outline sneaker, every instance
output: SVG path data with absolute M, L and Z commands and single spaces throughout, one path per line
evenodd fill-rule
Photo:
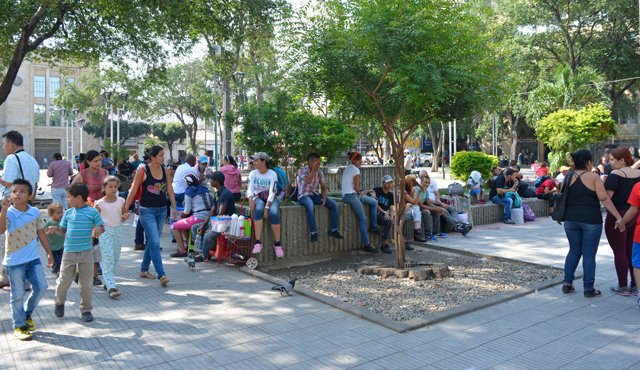
M 155 275 L 147 271 L 141 271 L 139 275 L 142 278 L 151 279 L 155 279 L 156 277 Z
M 274 244 L 273 248 L 277 258 L 281 258 L 284 257 L 284 251 L 282 247 L 283 246 L 275 246 Z
M 316 233 L 311 233 L 311 242 L 317 242 L 318 240 L 318 234 Z
M 263 246 L 262 243 L 256 243 L 253 247 L 252 253 L 255 254 L 257 254 L 261 252 Z
M 182 258 L 187 257 L 187 252 L 185 251 L 183 252 L 177 251 L 175 252 L 170 254 L 170 257 L 175 258 Z
M 344 238 L 340 233 L 338 230 L 334 230 L 329 232 L 329 236 L 340 240 L 344 239 Z
M 591 289 L 589 290 L 584 290 L 583 294 L 584 296 L 585 297 L 590 298 L 595 297 L 601 295 L 601 291 L 600 291 L 596 289 Z
M 629 291 L 630 295 L 634 296 L 638 296 L 638 290 L 637 286 L 631 286 L 633 287 L 629 287 Z
M 94 276 L 93 281 L 93 285 L 96 286 L 103 285 L 103 282 L 96 276 Z
M 90 322 L 94 320 L 94 318 L 91 312 L 84 312 L 83 314 L 82 312 L 81 320 L 84 322 Z
M 446 238 L 447 236 L 447 234 L 445 233 L 440 233 L 436 235 L 442 238 Z
M 26 327 L 16 328 L 14 331 L 14 336 L 18 339 L 23 341 L 30 340 L 32 339 L 32 335 L 29 331 L 27 327 L 25 326 Z
M 36 331 L 36 327 L 35 323 L 32 318 L 31 316 L 27 316 L 26 323 L 27 329 L 31 332 L 32 332 Z
M 135 243 L 134 250 L 144 250 L 145 248 L 145 244 L 141 243 L 137 243 L 136 245 Z
M 504 223 L 507 224 L 515 224 L 515 222 L 514 221 L 510 219 L 508 219 L 504 220 Z
M 562 292 L 566 294 L 570 293 L 575 292 L 575 287 L 571 284 L 564 283 L 562 287 Z
M 437 236 L 435 234 L 431 234 L 427 239 L 432 241 L 437 242 L 438 240 Z
M 429 239 L 424 236 L 419 230 L 415 230 L 414 233 L 414 241 L 419 242 L 425 242 Z
M 415 248 L 408 244 L 405 244 L 405 250 L 408 251 L 413 251 Z
M 368 244 L 363 247 L 363 249 L 365 252 L 372 253 L 374 254 L 379 252 L 379 250 L 371 245 L 372 244 Z
M 54 312 L 55 316 L 60 318 L 64 316 L 64 304 L 60 305 L 56 304 L 55 307 Z
M 166 275 L 165 275 L 161 277 L 160 276 L 159 281 L 162 287 L 167 287 L 169 282 L 169 280 Z
M 387 254 L 392 254 L 392 251 L 389 245 L 387 244 L 385 244 L 381 246 L 380 249 L 381 252 Z
M 108 294 L 111 299 L 116 299 L 114 298 L 120 297 L 121 294 L 120 293 L 117 289 L 113 288 L 111 289 L 109 289 Z
M 610 289 L 611 291 L 616 293 L 617 294 L 625 296 L 630 296 L 630 291 L 628 287 L 624 286 L 614 285 L 616 286 L 611 286 Z

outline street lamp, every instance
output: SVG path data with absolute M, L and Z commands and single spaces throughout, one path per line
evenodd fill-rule
M 218 137 L 218 130 L 219 124 L 217 106 L 215 96 L 215 92 L 216 78 L 215 73 L 210 84 L 212 92 L 213 99 L 214 129 L 214 166 L 217 171 L 219 167 L 219 160 Z M 220 45 L 212 45 L 210 48 L 210 53 L 214 63 L 220 55 L 222 50 Z M 205 152 L 206 150 L 206 121 L 205 123 Z
M 84 152 L 83 151 L 83 127 L 85 123 L 86 120 L 83 118 L 79 120 L 78 119 L 77 123 L 80 130 L 80 153 Z
M 123 115 L 126 111 L 126 101 L 128 97 L 128 91 L 124 91 L 119 94 L 120 99 L 122 102 L 122 108 L 117 108 L 117 136 L 116 140 L 117 144 L 117 149 L 111 149 L 116 151 L 115 156 L 114 154 L 116 162 L 117 161 L 120 150 L 120 115 L 122 111 Z M 113 148 L 113 144 L 112 142 L 112 146 Z
M 65 147 L 64 151 L 67 161 L 69 158 L 69 130 L 67 122 L 65 120 L 66 110 L 65 108 L 61 108 L 61 125 L 65 127 Z
M 110 102 L 110 99 L 113 93 L 112 91 L 106 90 L 102 94 L 105 100 L 105 109 L 109 119 L 110 123 L 110 141 L 112 148 L 113 146 L 113 129 L 112 110 L 113 106 Z
M 237 97 L 236 102 L 237 100 L 236 107 L 237 115 L 239 116 L 240 109 L 240 104 L 241 98 L 240 91 L 240 87 L 242 84 L 245 74 L 245 72 L 237 71 L 232 74 L 232 77 L 237 88 Z M 233 129 L 231 129 L 230 132 L 225 135 L 225 137 L 228 141 L 230 150 L 229 155 L 233 155 L 234 150 L 233 145 Z M 240 120 L 238 116 L 238 121 Z
M 79 109 L 78 108 L 74 108 L 72 109 L 73 115 L 73 121 L 72 126 L 70 131 L 71 133 L 71 138 L 70 136 L 71 144 L 71 154 L 73 157 L 74 149 L 74 133 L 73 133 L 77 119 L 79 113 Z

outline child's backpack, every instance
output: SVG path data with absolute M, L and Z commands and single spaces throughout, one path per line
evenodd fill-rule
M 542 175 L 535 180 L 534 185 L 536 188 L 541 186 L 543 182 L 551 178 L 550 176 L 546 175 Z
M 535 221 L 536 217 L 536 216 L 532 209 L 528 204 L 524 203 L 522 204 L 524 219 L 524 221 L 529 222 Z

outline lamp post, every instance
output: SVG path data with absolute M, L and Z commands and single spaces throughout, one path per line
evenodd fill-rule
M 117 108 L 117 136 L 116 138 L 117 148 L 111 150 L 116 152 L 114 156 L 116 157 L 115 160 L 117 161 L 119 156 L 120 150 L 120 115 L 122 111 L 123 115 L 126 111 L 126 101 L 128 97 L 128 93 L 129 92 L 125 91 L 119 94 L 120 98 L 122 102 L 123 103 L 122 108 Z M 112 146 L 113 148 L 113 144 L 112 142 Z
M 233 81 L 236 85 L 237 89 L 236 110 L 238 118 L 237 119 L 239 122 L 240 101 L 241 103 L 240 87 L 243 81 L 245 74 L 244 72 L 237 71 L 232 74 Z M 233 129 L 230 129 L 231 132 L 226 134 L 225 137 L 229 142 L 230 152 L 227 154 L 232 155 L 234 151 L 233 144 Z
M 65 120 L 66 109 L 65 108 L 61 108 L 61 125 L 65 127 L 65 142 L 64 151 L 67 161 L 69 158 L 69 131 L 67 122 Z
M 109 119 L 110 123 L 110 141 L 112 148 L 113 146 L 113 130 L 112 109 L 112 104 L 110 104 L 110 99 L 113 91 L 109 91 L 107 90 L 103 92 L 103 96 L 105 100 L 105 109 Z
M 79 109 L 77 108 L 73 108 L 72 113 L 73 111 L 73 121 L 72 126 L 70 131 L 71 133 L 70 142 L 71 140 L 71 154 L 73 157 L 74 149 L 74 138 L 73 129 L 74 131 L 76 121 L 79 113 Z
M 215 74 L 211 84 L 213 100 L 213 107 L 214 129 L 214 165 L 217 172 L 219 165 L 219 160 L 218 137 L 218 128 L 219 124 L 217 106 L 215 96 L 215 91 L 216 78 Z M 212 45 L 210 49 L 210 53 L 214 62 L 221 53 L 221 45 Z M 206 122 L 205 124 L 205 151 L 206 149 Z
M 83 150 L 83 129 L 85 122 L 85 118 L 78 120 L 77 123 L 80 130 L 80 151 L 82 154 Z

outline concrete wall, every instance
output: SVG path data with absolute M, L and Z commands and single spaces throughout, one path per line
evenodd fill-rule
M 381 186 L 381 180 L 384 175 L 393 175 L 394 166 L 363 166 L 360 168 L 361 172 L 361 183 L 360 188 L 363 190 L 371 189 L 378 186 Z M 339 167 L 322 167 L 322 170 L 325 176 L 325 181 L 330 192 L 341 192 L 341 184 L 342 176 L 346 167 L 344 165 Z M 290 182 L 293 182 L 297 175 L 297 169 L 289 168 L 287 170 L 287 175 Z

